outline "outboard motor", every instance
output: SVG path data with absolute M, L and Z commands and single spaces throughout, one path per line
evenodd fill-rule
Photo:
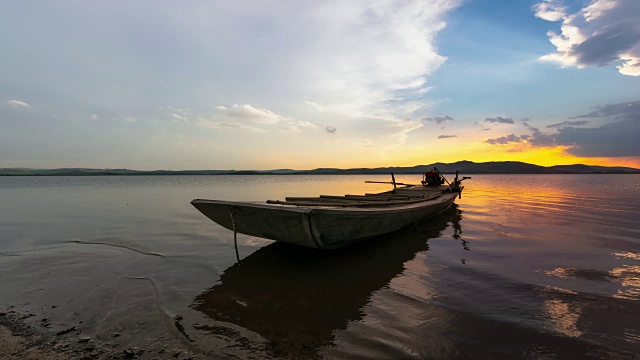
M 423 185 L 428 186 L 438 186 L 442 184 L 444 184 L 444 179 L 443 179 L 438 171 L 434 169 L 435 170 L 425 172 L 424 176 L 424 180 L 422 182 Z

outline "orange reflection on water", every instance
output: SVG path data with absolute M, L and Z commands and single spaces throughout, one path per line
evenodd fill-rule
M 577 327 L 577 323 L 580 316 L 580 309 L 572 309 L 572 304 L 556 299 L 551 300 L 546 300 L 543 305 L 542 309 L 547 320 L 555 331 L 566 336 L 575 337 L 582 335 L 582 332 Z
M 635 260 L 640 261 L 640 253 L 628 252 L 621 252 L 612 254 L 619 258 L 627 258 Z
M 640 266 L 629 266 L 625 265 L 622 267 L 615 268 L 609 272 L 615 281 L 619 282 L 626 289 L 620 289 L 613 297 L 622 298 L 633 300 L 640 300 Z

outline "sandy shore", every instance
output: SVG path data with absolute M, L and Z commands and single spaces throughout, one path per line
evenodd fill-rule
M 41 360 L 88 359 L 195 359 L 205 359 L 206 357 L 192 355 L 189 351 L 163 348 L 150 350 L 134 347 L 122 350 L 114 343 L 99 341 L 90 337 L 81 335 L 77 329 L 73 327 L 56 332 L 48 331 L 45 323 L 42 330 L 27 324 L 22 320 L 29 317 L 10 310 L 9 312 L 0 312 L 0 359 Z

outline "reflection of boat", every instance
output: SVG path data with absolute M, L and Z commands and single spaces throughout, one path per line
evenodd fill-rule
M 235 232 L 315 248 L 339 248 L 359 241 L 395 231 L 442 211 L 451 205 L 462 190 L 457 175 L 451 186 L 441 185 L 439 178 L 434 186 L 409 185 L 386 192 L 377 194 L 334 196 L 323 196 L 312 198 L 289 197 L 284 201 L 269 201 L 265 203 L 237 202 L 196 199 L 191 202 L 196 208 L 213 221 Z M 440 176 L 438 172 L 430 172 Z
M 227 270 L 221 275 L 220 282 L 195 298 L 191 306 L 214 320 L 232 323 L 259 334 L 269 341 L 269 349 L 276 357 L 317 348 L 333 340 L 333 330 L 344 329 L 349 321 L 359 320 L 362 316 L 362 309 L 367 303 L 372 293 L 386 285 L 404 271 L 404 263 L 414 258 L 417 252 L 428 250 L 427 239 L 438 237 L 452 222 L 455 228 L 459 229 L 460 212 L 455 204 L 451 208 L 429 219 L 396 232 L 371 239 L 367 244 L 357 244 L 331 253 L 279 243 L 274 243 L 258 250 Z

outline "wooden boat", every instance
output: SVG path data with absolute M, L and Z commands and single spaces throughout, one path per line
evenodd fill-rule
M 438 213 L 450 206 L 463 189 L 457 176 L 450 186 L 440 184 L 432 186 L 398 184 L 393 181 L 394 190 L 374 194 L 335 196 L 323 195 L 311 198 L 287 197 L 284 201 L 270 200 L 265 203 L 196 199 L 190 203 L 211 220 L 228 229 L 244 234 L 308 247 L 324 249 L 335 249 L 380 235 L 395 231 Z

